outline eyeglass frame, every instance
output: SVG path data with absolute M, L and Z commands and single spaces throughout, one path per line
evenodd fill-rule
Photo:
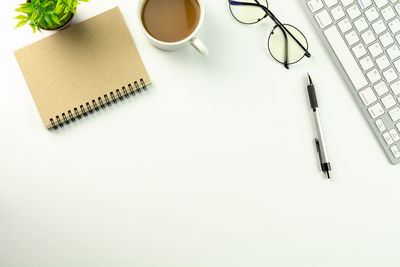
M 288 57 L 288 39 L 287 34 L 289 34 L 293 39 L 302 49 L 305 53 L 304 55 L 310 59 L 311 55 L 307 48 L 305 48 L 297 38 L 286 28 L 284 24 L 282 24 L 270 10 L 269 8 L 261 4 L 256 0 L 253 0 L 257 3 L 243 2 L 241 2 L 233 0 L 228 0 L 229 4 L 239 6 L 239 5 L 250 6 L 255 6 L 260 8 L 264 10 L 266 14 L 265 16 L 261 18 L 257 21 L 253 23 L 245 23 L 241 21 L 235 16 L 230 7 L 230 11 L 233 17 L 239 22 L 243 24 L 254 24 L 259 22 L 264 19 L 264 18 L 269 17 L 274 21 L 276 25 L 274 28 L 277 26 L 280 28 L 284 36 L 285 40 L 285 62 L 283 62 L 283 66 L 284 65 L 286 69 L 289 69 Z M 302 34 L 302 32 L 295 27 L 293 26 L 296 29 Z M 266 0 L 267 4 L 269 3 Z

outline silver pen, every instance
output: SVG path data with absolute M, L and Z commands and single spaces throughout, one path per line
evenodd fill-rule
M 319 157 L 321 168 L 323 172 L 325 172 L 329 180 L 331 177 L 331 165 L 329 161 L 326 145 L 322 128 L 319 114 L 318 109 L 318 103 L 316 95 L 314 86 L 311 78 L 309 74 L 307 74 L 308 78 L 307 79 L 307 89 L 309 97 L 311 107 L 313 112 L 315 125 L 316 126 L 317 136 L 315 139 L 316 146 Z

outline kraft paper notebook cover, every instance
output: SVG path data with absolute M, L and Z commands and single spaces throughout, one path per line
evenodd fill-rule
M 54 128 L 68 124 L 76 119 L 98 110 L 124 97 L 146 88 L 151 82 L 120 11 L 117 7 L 103 13 L 25 47 L 14 52 L 42 119 L 47 128 Z

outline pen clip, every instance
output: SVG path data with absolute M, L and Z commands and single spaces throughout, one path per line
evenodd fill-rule
M 321 151 L 319 141 L 316 137 L 315 139 L 316 147 L 318 154 L 321 167 L 322 171 L 323 170 L 322 161 Z
M 317 150 L 319 157 L 320 164 L 321 168 L 322 171 L 327 174 L 328 179 L 332 178 L 331 177 L 330 172 L 331 168 L 330 163 L 324 163 L 322 162 L 322 158 L 320 146 L 319 140 L 316 137 L 315 140 Z

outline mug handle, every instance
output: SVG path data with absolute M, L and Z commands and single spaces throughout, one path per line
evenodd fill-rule
M 209 54 L 209 50 L 206 47 L 201 40 L 195 37 L 191 41 L 191 45 L 200 53 L 204 56 L 207 56 Z

